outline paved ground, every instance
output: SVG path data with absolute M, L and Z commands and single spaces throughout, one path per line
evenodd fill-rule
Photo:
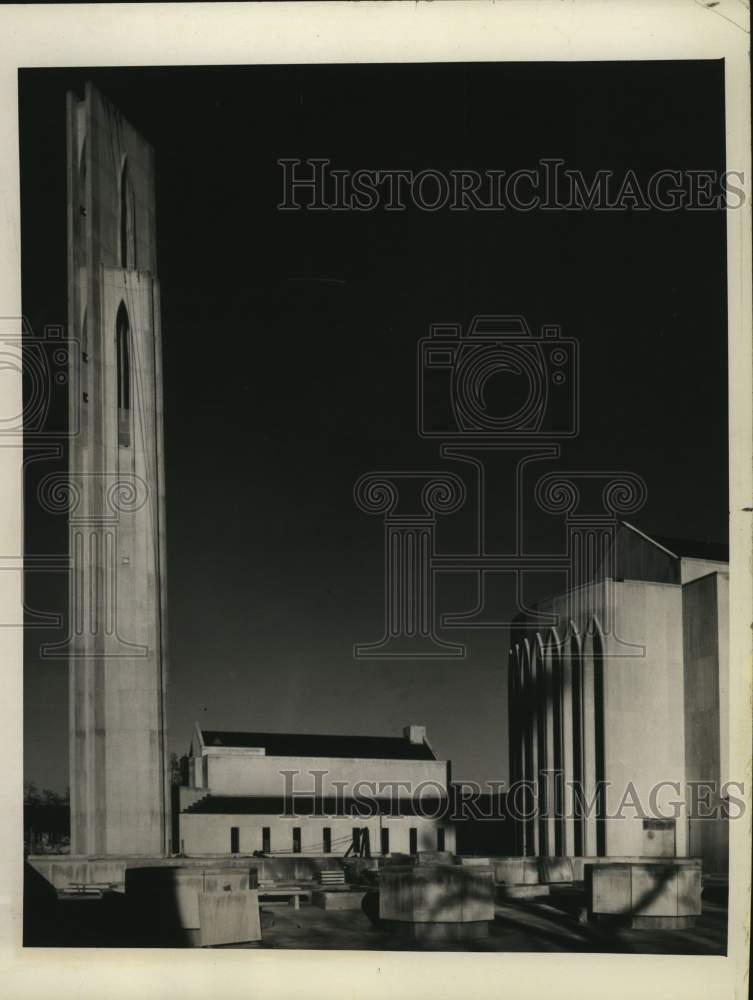
M 656 930 L 636 930 L 583 923 L 581 917 L 585 900 L 582 891 L 571 887 L 554 887 L 547 898 L 498 902 L 488 938 L 469 942 L 419 943 L 375 927 L 362 911 L 327 911 L 303 902 L 298 911 L 284 903 L 262 903 L 262 909 L 274 917 L 273 926 L 263 928 L 263 942 L 252 947 L 291 949 L 425 950 L 460 951 L 557 951 L 697 954 L 725 954 L 727 921 L 726 886 L 708 884 L 704 887 L 703 912 L 694 928 L 680 931 Z M 185 947 L 189 943 L 182 932 L 169 940 L 165 936 L 165 914 L 158 910 L 150 927 L 143 913 L 133 911 L 122 893 L 109 893 L 99 902 L 60 902 L 51 886 L 31 871 L 27 878 L 24 911 L 24 941 L 27 946 L 88 947 Z
M 636 930 L 581 923 L 578 916 L 578 905 L 570 893 L 555 894 L 541 901 L 528 900 L 497 904 L 495 920 L 491 925 L 488 938 L 466 943 L 418 944 L 378 929 L 360 911 L 328 912 L 304 903 L 298 911 L 283 904 L 263 905 L 275 918 L 274 927 L 264 929 L 261 948 L 475 951 L 512 952 L 559 951 L 694 954 L 725 954 L 727 911 L 721 902 L 704 901 L 704 911 L 694 928 L 680 931 L 656 930 Z

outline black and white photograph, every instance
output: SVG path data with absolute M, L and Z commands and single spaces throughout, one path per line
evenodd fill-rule
M 730 138 L 750 97 L 717 37 L 738 54 L 747 52 L 747 4 L 678 4 L 677 26 L 709 23 L 708 56 L 697 28 L 686 49 L 632 57 L 535 45 L 537 19 L 558 4 L 525 4 L 531 53 L 502 42 L 511 13 L 489 15 L 501 55 L 428 57 L 424 49 L 371 59 L 345 45 L 329 60 L 313 45 L 298 58 L 181 58 L 153 42 L 138 62 L 116 52 L 19 62 L 16 73 L 19 305 L 0 303 L 2 379 L 23 379 L 22 406 L 3 406 L 0 447 L 19 481 L 20 550 L 1 553 L 23 603 L 3 613 L 4 633 L 22 634 L 16 782 L 23 824 L 5 842 L 22 869 L 18 943 L 26 956 L 201 952 L 246 952 L 244 968 L 292 953 L 407 953 L 428 970 L 438 962 L 586 955 L 604 970 L 621 955 L 743 961 L 734 940 L 750 908 L 750 441 L 750 144 Z M 695 984 L 701 996 L 733 996 L 731 973 Z M 433 4 L 430 25 L 450 31 L 457 4 Z M 399 23 L 412 4 L 365 4 Z M 283 10 L 321 5 L 259 4 L 294 35 Z M 622 17 L 661 5 L 615 3 L 615 32 Z M 468 4 L 480 25 L 495 5 Z M 164 25 L 187 5 L 160 5 Z

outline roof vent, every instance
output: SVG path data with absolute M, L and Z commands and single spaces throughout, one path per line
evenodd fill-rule
M 426 727 L 419 725 L 411 725 L 404 728 L 403 732 L 404 738 L 409 740 L 411 744 L 415 744 L 422 745 L 426 739 Z

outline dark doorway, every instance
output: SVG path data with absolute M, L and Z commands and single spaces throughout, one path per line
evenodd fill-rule
M 382 854 L 384 855 L 388 854 L 390 849 L 389 844 L 389 833 L 390 833 L 389 829 L 382 828 L 380 832 L 380 849 Z

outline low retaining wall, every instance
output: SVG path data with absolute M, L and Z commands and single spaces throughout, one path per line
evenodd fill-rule
M 495 882 L 499 885 L 547 885 L 566 884 L 585 881 L 585 870 L 588 865 L 602 865 L 618 863 L 633 864 L 659 864 L 666 863 L 682 866 L 696 867 L 702 863 L 696 858 L 662 858 L 642 856 L 604 857 L 589 856 L 585 857 L 552 857 L 546 856 L 504 857 L 462 857 L 458 859 L 463 866 L 479 866 L 491 867 L 494 872 Z
M 191 858 L 184 857 L 162 858 L 127 857 L 101 858 L 72 857 L 64 855 L 29 856 L 28 863 L 56 889 L 62 889 L 74 884 L 101 885 L 118 892 L 125 892 L 126 872 L 131 869 L 157 866 L 161 868 L 173 867 L 187 869 L 209 870 L 217 867 L 237 869 L 246 873 L 254 872 L 258 880 L 280 882 L 317 882 L 320 870 L 345 870 L 347 882 L 359 882 L 365 871 L 375 870 L 390 859 L 380 857 L 368 858 L 347 858 L 327 856 L 313 857 L 276 857 L 262 858 L 246 855 Z
M 56 889 L 63 889 L 75 884 L 96 885 L 110 888 L 118 892 L 125 892 L 126 873 L 128 869 L 149 867 L 170 868 L 194 868 L 205 871 L 215 868 L 240 870 L 247 875 L 252 866 L 251 859 L 227 857 L 193 859 L 187 858 L 157 858 L 141 857 L 99 858 L 71 857 L 65 855 L 49 856 L 29 856 L 27 862 Z

